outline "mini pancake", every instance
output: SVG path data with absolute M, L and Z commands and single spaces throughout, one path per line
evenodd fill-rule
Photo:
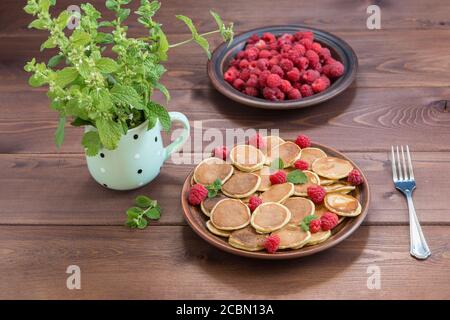
M 217 203 L 214 207 L 211 212 L 210 219 L 214 227 L 221 230 L 235 230 L 240 229 L 246 226 L 250 223 L 250 211 L 247 205 L 240 201 L 235 199 L 223 199 Z
M 215 228 L 213 224 L 212 224 L 210 220 L 209 219 L 206 223 L 206 226 L 209 231 L 214 234 L 223 237 L 229 237 L 231 233 L 231 231 L 226 231 Z
M 354 197 L 349 195 L 338 193 L 330 193 L 325 196 L 324 200 L 324 204 L 328 210 L 335 213 L 340 216 L 353 217 L 359 215 L 361 212 L 361 206 L 358 200 Z
M 316 233 L 311 233 L 311 237 L 309 239 L 307 244 L 305 245 L 310 246 L 315 245 L 325 241 L 326 240 L 331 236 L 331 231 L 329 230 L 325 231 L 320 231 Z
M 262 204 L 256 208 L 251 217 L 251 221 L 250 222 L 257 232 L 262 233 L 269 233 L 279 229 L 283 227 L 288 223 L 291 218 L 291 213 L 287 207 L 278 203 L 272 202 Z
M 269 190 L 266 191 L 261 194 L 260 197 L 261 198 L 263 203 L 266 202 L 280 202 L 280 203 L 284 201 L 288 198 L 293 195 L 294 191 L 294 185 L 291 183 L 283 183 L 285 184 L 280 184 L 272 185 Z
M 203 201 L 201 202 L 200 207 L 202 211 L 206 216 L 210 217 L 210 214 L 214 206 L 220 201 L 227 198 L 226 196 L 220 193 L 215 197 L 211 198 L 207 198 Z
M 306 170 L 302 172 L 307 176 L 308 181 L 304 184 L 296 184 L 294 188 L 294 195 L 299 196 L 307 196 L 307 188 L 316 185 L 320 185 L 320 179 L 317 174 L 311 171 Z
M 264 154 L 265 154 L 267 158 L 266 159 L 270 164 L 271 153 L 272 149 L 276 146 L 280 144 L 285 142 L 283 139 L 278 136 L 265 136 L 267 137 L 263 137 L 263 139 L 266 143 L 265 149 L 264 147 L 262 150 Z
M 305 232 L 301 227 L 295 225 L 289 224 L 276 231 L 272 232 L 272 235 L 278 235 L 280 239 L 279 249 L 300 248 L 306 244 L 309 240 L 312 234 L 308 231 Z
M 263 166 L 261 170 L 254 172 L 257 174 L 261 177 L 261 182 L 259 186 L 258 191 L 265 191 L 269 190 L 271 186 L 270 177 L 271 172 L 270 167 L 266 166 Z
M 340 193 L 347 194 L 354 190 L 355 190 L 355 186 L 343 183 L 335 183 L 335 184 L 324 186 L 324 190 L 325 189 L 327 193 L 337 192 Z
M 318 148 L 310 147 L 302 149 L 300 159 L 306 161 L 309 165 L 308 169 L 311 170 L 312 163 L 317 159 L 327 157 L 327 154 L 322 150 Z
M 265 156 L 262 151 L 251 145 L 236 145 L 230 152 L 230 160 L 236 167 L 242 171 L 247 172 L 252 172 L 258 170 L 262 167 L 265 162 Z
M 220 179 L 222 183 L 226 182 L 232 175 L 234 170 L 232 165 L 227 163 L 219 158 L 207 158 L 198 164 L 194 171 L 193 177 L 195 182 L 204 185 L 209 185 L 218 179 Z
M 248 226 L 242 229 L 231 232 L 228 241 L 230 245 L 236 248 L 248 251 L 258 251 L 264 249 L 264 242 L 267 236 L 262 234 L 257 233 L 253 227 Z
M 257 174 L 242 172 L 235 172 L 232 177 L 227 180 L 222 186 L 222 191 L 226 196 L 234 198 L 244 198 L 249 196 L 256 192 L 261 182 L 261 178 Z
M 270 161 L 272 161 L 278 158 L 279 158 L 283 161 L 284 167 L 285 168 L 292 166 L 295 161 L 300 158 L 301 154 L 302 151 L 298 145 L 290 141 L 288 141 L 278 145 L 273 148 L 272 148 Z
M 315 210 L 314 215 L 318 218 L 319 218 L 327 212 L 329 212 L 329 210 L 322 204 L 320 205 L 315 206 Z
M 282 203 L 288 208 L 291 213 L 291 218 L 289 224 L 299 225 L 303 220 L 306 216 L 313 215 L 315 211 L 315 207 L 314 203 L 310 200 L 305 198 L 299 197 L 290 197 Z
M 321 158 L 315 160 L 312 165 L 312 170 L 320 176 L 328 179 L 332 179 L 337 180 L 347 177 L 349 173 L 353 170 L 353 166 L 350 162 L 346 160 L 333 157 L 327 157 Z
M 318 177 L 320 178 L 320 185 L 322 186 L 326 186 L 331 185 L 338 182 L 338 180 L 327 179 L 322 177 Z

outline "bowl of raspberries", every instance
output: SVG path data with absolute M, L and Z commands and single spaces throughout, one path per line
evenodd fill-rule
M 290 25 L 259 28 L 238 35 L 231 44 L 223 43 L 214 52 L 211 59 L 208 63 L 208 74 L 214 87 L 220 92 L 229 98 L 240 103 L 255 107 L 269 109 L 295 109 L 315 105 L 328 100 L 341 93 L 349 87 L 355 78 L 358 65 L 357 57 L 353 49 L 343 40 L 325 31 L 301 25 Z

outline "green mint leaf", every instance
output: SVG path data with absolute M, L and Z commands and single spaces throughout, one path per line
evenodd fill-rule
M 176 15 L 176 18 L 184 22 L 188 27 L 191 32 L 192 36 L 192 38 L 198 45 L 204 49 L 209 59 L 211 58 L 211 54 L 209 48 L 209 44 L 207 40 L 199 34 L 191 19 L 189 17 L 182 15 Z
M 106 112 L 107 111 L 113 107 L 113 103 L 111 99 L 111 96 L 108 90 L 104 88 L 98 88 L 91 91 L 91 96 L 93 100 L 93 104 L 97 107 L 98 110 L 102 112 Z
M 141 96 L 137 93 L 135 89 L 130 86 L 116 84 L 110 91 L 112 100 L 116 104 L 129 105 L 136 109 L 141 110 L 145 109 L 145 105 L 143 104 L 143 100 Z
M 153 207 L 157 205 L 156 201 L 151 199 L 148 197 L 144 195 L 140 195 L 135 198 L 135 204 L 139 207 L 144 208 Z
M 120 125 L 111 119 L 104 118 L 100 118 L 96 120 L 96 124 L 101 142 L 104 147 L 109 150 L 113 150 L 117 148 L 120 139 L 122 135 L 122 130 Z
M 117 63 L 113 59 L 109 58 L 99 58 L 95 63 L 96 67 L 98 68 L 100 72 L 105 73 L 112 73 L 116 71 L 119 67 Z
M 218 193 L 221 189 L 222 185 L 222 181 L 220 179 L 216 179 L 211 185 L 206 186 L 206 188 L 208 191 L 208 198 L 211 198 L 216 197 Z
M 161 124 L 163 130 L 165 131 L 169 131 L 171 127 L 171 121 L 170 116 L 167 110 L 162 106 L 154 102 L 150 101 L 148 104 L 148 109 L 150 113 L 157 116 Z
M 157 206 L 147 211 L 146 212 L 145 214 L 149 219 L 156 220 L 160 219 L 161 215 L 161 210 L 159 206 Z
M 139 219 L 137 224 L 137 228 L 141 229 L 145 229 L 147 227 L 148 223 L 146 219 L 142 217 L 142 218 Z
M 30 77 L 28 82 L 30 86 L 35 87 L 39 87 L 47 83 L 47 80 L 43 77 L 38 74 L 35 74 Z
M 91 36 L 86 32 L 79 29 L 76 29 L 72 34 L 70 37 L 71 44 L 75 46 L 84 46 L 90 42 L 91 40 Z
M 167 52 L 169 48 L 169 43 L 166 36 L 162 30 L 160 28 L 158 35 L 159 39 L 158 54 L 161 61 L 166 61 L 167 59 Z
M 67 86 L 69 84 L 75 80 L 78 76 L 79 75 L 77 70 L 73 67 L 67 67 L 63 69 L 56 72 L 56 77 L 55 81 L 58 86 L 63 87 Z
M 127 8 L 125 9 L 120 9 L 117 13 L 117 15 L 116 15 L 121 23 L 130 15 L 131 10 Z
M 207 196 L 208 198 L 212 198 L 216 197 L 218 193 L 217 190 L 212 189 L 208 189 L 207 187 L 208 192 Z
M 97 155 L 101 148 L 101 145 L 100 138 L 97 131 L 89 131 L 85 133 L 84 134 L 82 140 L 82 144 L 85 148 L 86 155 L 89 156 L 93 156 Z
M 301 228 L 306 232 L 307 231 L 309 231 L 309 226 L 311 221 L 314 220 L 318 219 L 319 218 L 315 215 L 309 215 L 304 218 L 300 224 Z
M 65 59 L 63 55 L 56 55 L 52 57 L 48 60 L 47 66 L 51 68 L 55 67 L 61 62 Z
M 106 0 L 106 1 L 105 5 L 107 9 L 112 10 L 117 10 L 115 9 L 119 6 L 118 5 L 117 1 L 113 0 Z
M 46 25 L 45 21 L 40 19 L 37 19 L 33 21 L 28 25 L 28 28 L 32 28 L 40 30 L 44 30 L 46 29 Z
M 72 126 L 79 127 L 83 126 L 92 125 L 92 122 L 83 119 L 79 117 L 76 117 L 71 123 Z
M 57 129 L 55 133 L 55 142 L 58 149 L 60 148 L 64 140 L 64 131 L 66 119 L 66 117 L 62 116 L 60 116 Z
M 277 171 L 284 168 L 284 163 L 282 159 L 280 158 L 276 158 L 278 159 L 273 160 L 270 166 L 270 172 Z
M 141 208 L 135 207 L 130 207 L 126 212 L 128 218 L 132 219 L 136 219 L 140 217 L 143 213 L 144 212 Z
M 225 28 L 224 24 L 221 17 L 215 12 L 211 10 L 210 9 L 210 14 L 212 15 L 216 22 L 218 26 L 220 31 L 222 32 Z
M 66 10 L 65 10 L 61 12 L 56 21 L 57 24 L 59 28 L 64 29 L 67 25 L 70 19 L 77 14 L 78 14 L 78 11 L 75 15 L 75 13 L 71 14 Z
M 149 115 L 148 115 L 146 119 L 148 120 L 148 129 L 152 129 L 156 124 L 158 120 L 158 117 L 156 115 L 152 114 L 151 114 Z
M 111 34 L 100 32 L 98 32 L 96 37 L 95 38 L 95 42 L 99 44 L 110 44 L 114 42 L 113 36 Z M 106 23 L 105 21 L 104 25 L 104 27 Z M 107 22 L 107 23 L 111 24 L 108 22 Z
M 303 220 L 300 225 L 304 232 L 305 230 L 305 232 L 309 231 L 309 226 L 310 225 L 306 224 Z
M 292 183 L 295 184 L 305 184 L 308 180 L 306 174 L 300 170 L 293 170 L 287 174 L 287 181 Z
M 56 43 L 55 43 L 53 38 L 50 38 L 48 39 L 41 45 L 40 50 L 41 52 L 45 50 L 43 49 L 51 49 L 56 47 Z
M 209 49 L 209 44 L 206 38 L 203 37 L 199 35 L 198 35 L 194 37 L 194 41 L 206 52 L 208 59 L 211 59 L 211 53 Z
M 167 102 L 169 102 L 170 98 L 170 94 L 168 90 L 165 86 L 158 82 L 155 82 L 154 84 L 155 88 L 162 92 L 163 93 L 165 97 Z

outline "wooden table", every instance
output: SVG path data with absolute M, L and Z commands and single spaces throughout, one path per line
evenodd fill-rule
M 27 84 L 23 64 L 33 56 L 48 58 L 52 53 L 39 53 L 39 46 L 46 36 L 43 32 L 26 30 L 31 17 L 22 12 L 20 1 L 2 0 L 0 7 L 0 298 L 76 299 L 113 298 L 136 299 L 186 298 L 310 299 L 450 298 L 450 115 L 443 100 L 450 98 L 450 2 L 442 0 L 424 1 L 381 1 L 382 30 L 366 29 L 366 9 L 371 1 L 350 2 L 324 1 L 165 1 L 158 17 L 173 42 L 187 38 L 186 28 L 174 18 L 175 13 L 192 16 L 202 32 L 210 30 L 215 26 L 208 12 L 214 8 L 228 21 L 234 21 L 237 32 L 269 24 L 303 23 L 332 32 L 350 42 L 359 57 L 360 67 L 356 81 L 348 91 L 328 103 L 304 110 L 277 112 L 249 109 L 228 100 L 211 88 L 205 71 L 206 57 L 195 45 L 173 50 L 166 65 L 169 71 L 163 81 L 173 94 L 168 109 L 184 112 L 192 121 L 203 121 L 203 128 L 279 128 L 283 137 L 294 138 L 299 131 L 308 134 L 315 140 L 343 151 L 356 161 L 367 174 L 372 189 L 370 211 L 365 223 L 350 238 L 331 250 L 308 258 L 290 261 L 257 261 L 236 257 L 217 250 L 200 239 L 184 221 L 179 200 L 182 183 L 193 166 L 168 163 L 155 182 L 137 191 L 115 192 L 102 188 L 89 175 L 80 143 L 81 129 L 67 127 L 65 145 L 58 153 L 52 141 L 58 117 L 49 107 L 44 88 L 32 89 Z M 427 261 L 418 261 L 410 257 L 408 220 L 405 198 L 393 188 L 387 150 L 394 144 L 410 144 L 418 186 L 414 200 L 432 255 Z M 159 200 L 164 210 L 161 220 L 141 232 L 124 227 L 125 211 L 132 203 L 133 197 L 142 193 Z M 70 264 L 81 267 L 81 290 L 68 290 L 66 269 Z M 367 281 L 373 266 L 380 269 L 381 289 L 368 289 Z M 63 8 L 78 1 L 58 1 L 58 8 Z M 131 34 L 139 34 L 134 21 L 130 28 Z M 221 39 L 213 38 L 213 48 Z M 104 1 L 91 1 L 102 7 Z

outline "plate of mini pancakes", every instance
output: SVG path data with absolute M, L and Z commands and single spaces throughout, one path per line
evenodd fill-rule
M 333 247 L 352 234 L 360 225 L 367 214 L 369 202 L 369 186 L 364 174 L 352 160 L 333 148 L 317 143 L 312 143 L 310 147 L 302 149 L 293 142 L 274 136 L 264 137 L 266 147 L 263 151 L 249 144 L 236 145 L 232 148 L 226 161 L 215 157 L 208 158 L 199 163 L 187 178 L 183 186 L 181 197 L 184 216 L 188 223 L 199 236 L 217 248 L 236 255 L 264 259 L 283 259 L 296 258 L 311 255 Z M 288 173 L 294 170 L 294 162 L 300 159 L 308 162 L 308 170 L 301 171 L 307 176 L 307 181 L 301 184 L 296 184 L 289 182 L 278 184 L 271 184 L 270 176 L 274 169 L 270 167 L 275 156 L 282 161 L 282 170 Z M 306 216 L 314 215 L 318 218 L 328 212 L 336 214 L 338 218 L 338 225 L 331 230 L 313 233 L 300 227 Z M 194 184 L 210 185 L 219 179 L 223 185 L 215 197 L 207 197 L 197 206 L 191 205 L 188 200 L 190 189 Z M 308 198 L 307 187 L 321 185 L 327 191 L 323 203 L 316 204 Z M 280 239 L 278 250 L 273 254 L 264 250 L 264 243 L 269 235 L 278 235 Z M 352 169 L 357 169 L 363 177 L 363 183 L 356 186 L 349 184 L 346 178 Z M 255 196 L 261 199 L 261 204 L 251 211 L 248 199 Z

